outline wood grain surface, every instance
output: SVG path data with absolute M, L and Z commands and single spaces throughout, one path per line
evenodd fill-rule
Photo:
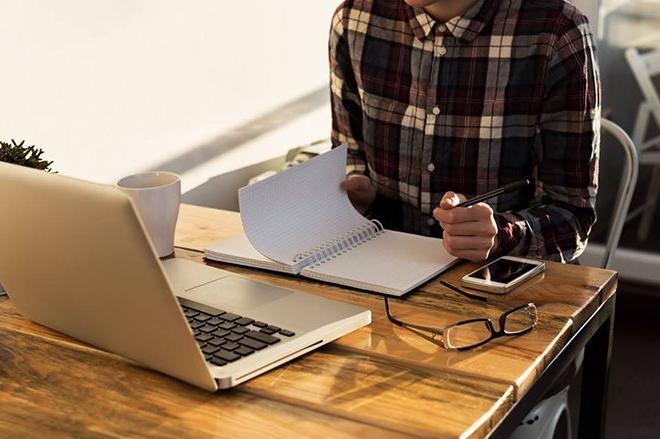
M 616 288 L 615 272 L 549 262 L 546 273 L 505 296 L 486 295 L 489 303 L 472 301 L 449 290 L 434 279 L 403 299 L 392 301 L 392 312 L 400 318 L 424 324 L 442 326 L 462 319 L 485 316 L 495 320 L 502 312 L 518 304 L 534 302 L 539 308 L 539 323 L 533 331 L 522 336 L 499 339 L 472 351 L 454 353 L 390 323 L 385 316 L 382 297 L 373 294 L 278 273 L 208 262 L 209 264 L 269 283 L 369 308 L 373 316 L 373 323 L 326 346 L 230 390 L 210 394 L 81 343 L 24 319 L 7 299 L 0 299 L 0 437 L 348 437 L 485 437 L 529 388 L 569 337 Z M 204 263 L 202 249 L 211 243 L 242 233 L 239 214 L 182 204 L 176 237 L 176 256 Z M 464 263 L 439 277 L 460 286 L 460 277 L 477 265 Z

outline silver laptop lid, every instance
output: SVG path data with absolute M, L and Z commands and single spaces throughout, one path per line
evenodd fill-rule
M 34 321 L 106 350 L 122 355 L 139 363 L 208 390 L 216 390 L 217 386 L 194 339 L 151 244 L 130 200 L 115 188 L 12 165 L 0 163 L 0 280 L 19 311 Z

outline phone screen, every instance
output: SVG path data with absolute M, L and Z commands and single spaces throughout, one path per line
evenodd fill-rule
M 536 268 L 538 266 L 533 264 L 506 259 L 500 259 L 492 263 L 471 274 L 470 277 L 486 280 L 499 283 L 506 284 Z

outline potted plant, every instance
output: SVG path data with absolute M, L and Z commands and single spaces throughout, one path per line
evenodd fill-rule
M 35 146 L 24 146 L 25 140 L 17 144 L 12 138 L 11 143 L 0 141 L 0 161 L 42 170 L 50 172 L 51 170 L 52 161 L 47 161 L 41 158 L 44 152 L 42 149 Z
M 24 146 L 25 142 L 16 143 L 12 138 L 11 143 L 0 141 L 0 161 L 42 170 L 49 172 L 52 171 L 51 166 L 53 162 L 42 159 L 43 150 L 34 146 Z M 6 294 L 1 284 L 0 285 L 0 296 L 4 296 Z

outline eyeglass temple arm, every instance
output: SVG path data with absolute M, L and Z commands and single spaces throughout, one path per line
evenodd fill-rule
M 443 280 L 440 280 L 440 283 L 446 287 L 459 294 L 465 297 L 484 302 L 488 302 L 487 298 L 479 295 L 470 293 L 462 290 Z
M 433 333 L 435 335 L 443 335 L 444 328 L 439 328 L 431 327 L 420 325 L 412 324 L 403 322 L 391 315 L 390 311 L 388 298 L 384 297 L 386 312 L 388 319 L 391 322 L 399 326 L 406 328 L 413 328 Z

